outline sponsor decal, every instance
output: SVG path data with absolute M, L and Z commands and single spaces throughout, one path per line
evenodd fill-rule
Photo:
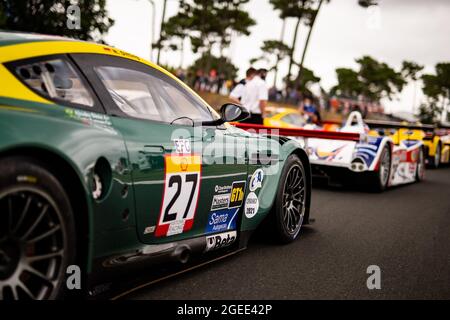
M 82 123 L 86 125 L 95 127 L 116 135 L 118 134 L 114 128 L 112 127 L 112 123 L 109 116 L 92 112 L 70 108 L 66 108 L 65 111 L 66 116 Z
M 245 207 L 244 212 L 246 217 L 250 219 L 254 217 L 257 213 L 259 208 L 259 200 L 257 196 L 254 192 L 251 192 L 247 197 L 245 204 Z
M 227 247 L 231 245 L 235 242 L 237 237 L 237 232 L 235 231 L 231 231 L 233 232 L 229 232 L 207 237 L 206 240 L 206 247 L 205 251 L 207 252 L 209 251 L 216 250 Z
M 155 237 L 171 236 L 180 234 L 188 231 L 192 228 L 199 198 L 201 175 L 201 156 L 197 155 L 189 155 L 184 156 L 180 155 L 167 155 L 165 158 L 165 177 L 164 192 L 159 220 L 155 232 Z
M 245 181 L 241 181 L 239 182 L 234 182 L 232 186 L 231 194 L 230 198 L 229 207 L 230 209 L 233 208 L 241 207 L 243 203 L 244 199 L 246 183 Z
M 264 171 L 261 169 L 257 169 L 250 180 L 250 183 L 249 188 L 251 192 L 253 192 L 262 187 L 262 183 L 264 178 Z
M 216 211 L 222 209 L 228 208 L 229 204 L 230 196 L 229 192 L 228 194 L 223 194 L 215 195 L 213 198 L 211 206 L 211 211 Z
M 218 194 L 226 193 L 230 193 L 231 191 L 232 186 L 222 186 L 216 185 L 215 188 L 215 193 Z
M 211 211 L 215 211 L 228 208 L 231 194 L 232 187 L 231 185 L 227 186 L 220 186 L 216 185 L 215 188 L 215 194 L 212 201 L 211 207 Z
M 246 181 L 233 182 L 232 186 L 215 186 L 215 194 L 212 201 L 211 210 L 208 217 L 208 221 L 206 229 L 206 234 L 216 233 L 236 229 L 236 221 L 239 210 L 243 204 L 245 195 Z
M 192 150 L 191 149 L 191 141 L 187 139 L 175 139 L 173 140 L 175 148 L 175 153 L 180 154 L 191 154 Z
M 226 209 L 218 211 L 212 212 L 209 214 L 206 232 L 208 234 L 221 232 L 229 230 L 236 230 L 236 225 L 237 215 L 239 208 L 234 209 Z

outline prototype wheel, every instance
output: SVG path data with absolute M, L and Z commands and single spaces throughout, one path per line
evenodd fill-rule
M 422 181 L 425 177 L 425 157 L 423 148 L 421 148 L 419 152 L 419 154 L 417 162 L 416 176 L 416 180 L 417 182 Z
M 378 192 L 383 192 L 387 188 L 390 176 L 391 170 L 391 155 L 390 150 L 387 144 L 383 149 L 380 158 L 380 163 L 378 171 L 374 172 L 369 182 L 370 183 L 370 187 L 373 191 Z
M 442 150 L 441 143 L 438 143 L 434 157 L 431 157 L 429 158 L 430 162 L 430 167 L 434 169 L 440 168 L 439 167 L 441 163 L 441 154 Z
M 0 175 L 0 300 L 11 300 L 34 299 L 39 300 L 60 298 L 64 295 L 65 289 L 64 279 L 67 266 L 73 263 L 75 255 L 75 234 L 73 216 L 69 200 L 61 184 L 51 173 L 29 158 L 19 157 L 11 157 L 0 161 L 1 170 Z
M 273 226 L 277 239 L 282 243 L 289 243 L 295 240 L 299 235 L 305 216 L 306 206 L 305 206 L 308 193 L 306 175 L 304 166 L 300 159 L 295 155 L 290 155 L 286 161 L 283 169 L 275 203 L 274 218 L 275 222 Z

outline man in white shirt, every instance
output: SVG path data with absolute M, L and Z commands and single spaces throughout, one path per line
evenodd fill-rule
M 255 76 L 257 74 L 257 70 L 251 67 L 246 72 L 246 78 L 240 81 L 231 92 L 230 95 L 230 99 L 234 102 L 238 104 L 242 103 L 241 102 L 242 96 L 244 92 L 246 84 L 252 80 Z
M 264 69 L 260 69 L 255 77 L 251 81 L 247 82 L 243 91 L 242 96 L 240 101 L 243 106 L 250 114 L 250 118 L 242 122 L 247 123 L 258 124 L 263 125 L 263 114 L 264 114 L 268 99 L 268 92 L 269 90 L 265 80 L 268 71 Z

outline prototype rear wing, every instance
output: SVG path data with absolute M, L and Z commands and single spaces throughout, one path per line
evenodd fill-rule
M 335 140 L 356 141 L 360 141 L 361 138 L 359 133 L 336 132 L 321 130 L 312 130 L 296 128 L 289 128 L 269 127 L 261 125 L 241 123 L 233 123 L 233 125 L 244 130 L 249 131 L 253 131 L 256 133 L 267 134 L 271 134 L 283 136 L 292 137 L 314 138 Z
M 365 123 L 371 127 L 372 128 L 390 128 L 399 129 L 422 130 L 427 131 L 434 130 L 435 126 L 433 125 L 417 124 L 408 123 L 404 123 L 389 121 L 369 120 L 365 120 Z

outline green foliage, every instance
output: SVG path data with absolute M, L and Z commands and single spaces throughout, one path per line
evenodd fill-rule
M 389 67 L 386 63 L 379 62 L 369 56 L 365 56 L 355 61 L 360 65 L 359 78 L 363 84 L 363 95 L 370 100 L 378 102 L 383 98 L 392 99 L 394 95 L 402 91 L 403 88 L 406 83 L 400 72 L 396 72 L 393 68 Z
M 5 12 L 3 8 L 3 5 L 0 1 L 0 26 L 4 26 L 6 23 L 6 17 Z
M 409 79 L 413 81 L 417 81 L 419 79 L 418 75 L 424 68 L 425 67 L 414 62 L 408 61 L 403 61 L 402 66 L 402 75 L 405 79 Z
M 270 2 L 276 10 L 280 10 L 280 18 L 284 19 L 285 18 L 296 18 L 302 20 L 304 20 L 305 24 L 309 24 L 313 18 L 315 14 L 315 9 L 314 11 L 313 6 L 317 0 L 270 0 Z
M 434 100 L 439 100 L 439 98 L 442 93 L 441 87 L 440 86 L 438 77 L 435 75 L 426 74 L 421 77 L 423 84 L 423 92 L 429 99 Z
M 295 64 L 294 57 L 298 36 L 300 24 L 303 23 L 311 27 L 313 24 L 318 11 L 319 10 L 315 9 L 316 3 L 321 3 L 321 0 L 270 0 L 270 2 L 276 10 L 280 12 L 280 19 L 294 18 L 297 20 L 296 25 L 294 30 L 292 42 L 290 47 L 291 49 L 289 55 L 289 65 L 288 74 L 286 80 L 288 87 L 291 83 L 292 67 Z
M 359 65 L 359 70 L 355 71 L 351 69 L 341 68 L 336 70 L 338 80 L 338 84 L 332 89 L 332 93 L 346 96 L 355 99 L 361 96 L 369 101 L 378 102 L 383 98 L 391 99 L 402 90 L 406 82 L 401 72 L 397 72 L 385 63 L 380 62 L 368 56 L 364 56 L 356 61 Z
M 425 95 L 429 98 L 433 100 L 443 100 L 446 104 L 450 98 L 450 63 L 440 63 L 435 66 L 436 75 L 426 74 L 422 75 L 423 87 L 423 91 Z
M 359 80 L 359 76 L 357 72 L 351 69 L 345 68 L 337 68 L 336 71 L 338 82 L 336 86 L 332 88 L 330 94 L 333 95 L 337 95 L 351 98 L 355 98 L 355 99 L 363 93 L 363 83 Z
M 206 74 L 209 70 L 214 69 L 217 71 L 217 74 L 224 74 L 226 79 L 235 79 L 237 75 L 238 69 L 232 64 L 230 60 L 226 58 L 213 56 L 208 54 L 204 54 L 198 59 L 194 63 L 189 69 L 189 74 L 195 74 L 199 70 L 204 70 Z
M 379 5 L 378 4 L 378 0 L 358 0 L 358 3 L 361 7 L 366 8 L 373 6 Z
M 418 116 L 421 122 L 425 124 L 435 124 L 440 122 L 440 118 L 443 108 L 439 107 L 436 101 L 429 101 L 428 103 L 424 103 L 420 105 L 419 109 L 419 113 Z
M 295 81 L 297 88 L 295 88 L 299 90 L 302 92 L 310 92 L 309 87 L 313 84 L 321 82 L 321 78 L 315 75 L 313 71 L 307 68 L 303 67 L 303 70 L 300 78 L 296 79 Z
M 448 109 L 450 102 L 450 63 L 440 63 L 435 66 L 436 75 L 426 74 L 422 75 L 423 89 L 424 94 L 427 96 L 428 100 L 426 105 L 426 109 L 424 106 L 423 114 L 426 116 L 430 112 L 433 116 L 436 111 L 439 104 L 440 113 L 441 112 Z M 422 113 L 422 110 L 419 111 Z
M 179 12 L 165 23 L 162 34 L 162 41 L 168 41 L 176 37 L 182 38 L 186 37 L 190 38 L 194 53 L 200 52 L 201 53 L 210 52 L 214 45 L 218 45 L 222 49 L 229 46 L 232 32 L 245 35 L 250 35 L 249 28 L 257 23 L 241 8 L 250 0 L 181 0 Z
M 114 24 L 114 20 L 108 17 L 105 7 L 106 0 L 79 0 L 78 2 L 81 12 L 81 30 L 72 30 L 68 28 L 66 24 L 67 20 L 66 12 L 66 8 L 71 5 L 71 1 L 67 0 L 44 0 L 20 1 L 0 0 L 0 28 L 10 30 L 41 33 L 46 34 L 61 35 L 84 40 L 90 40 L 101 41 L 103 36 L 109 29 Z

